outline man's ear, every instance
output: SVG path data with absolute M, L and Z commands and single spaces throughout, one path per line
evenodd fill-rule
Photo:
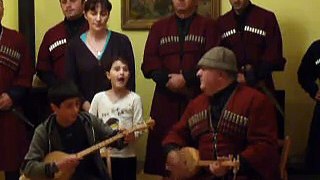
M 50 103 L 50 106 L 53 112 L 55 112 L 60 108 L 58 106 L 52 103 Z

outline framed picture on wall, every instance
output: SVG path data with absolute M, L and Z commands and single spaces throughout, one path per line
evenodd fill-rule
M 122 29 L 127 30 L 148 30 L 155 21 L 159 19 L 172 14 L 173 10 L 172 4 L 172 0 L 122 0 L 121 5 L 121 25 Z M 200 0 L 199 3 L 198 10 L 199 14 L 210 17 L 215 18 L 219 16 L 220 12 L 220 0 Z

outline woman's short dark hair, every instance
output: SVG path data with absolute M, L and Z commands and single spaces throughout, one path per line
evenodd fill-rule
M 110 0 L 86 0 L 85 3 L 84 7 L 84 11 L 87 12 L 90 10 L 94 11 L 96 9 L 96 5 L 98 4 L 102 4 L 101 5 L 102 10 L 106 10 L 110 13 L 112 9 L 112 4 L 108 1 Z

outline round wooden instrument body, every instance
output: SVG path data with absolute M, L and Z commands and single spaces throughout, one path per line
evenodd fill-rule
M 200 168 L 198 165 L 200 159 L 199 154 L 199 153 L 196 149 L 189 147 L 184 147 L 179 151 L 180 167 L 171 171 L 171 175 L 173 178 L 180 179 L 186 179 L 194 176 L 195 175 L 196 175 Z
M 45 157 L 44 162 L 57 162 L 69 156 L 69 154 L 63 152 L 55 151 L 50 153 Z M 60 170 L 57 174 L 56 172 L 54 179 L 57 180 L 69 180 L 74 172 L 76 170 L 74 169 L 70 169 L 70 170 L 66 172 L 61 172 Z M 21 176 L 20 176 L 19 180 L 44 180 L 41 178 L 33 178 L 29 179 L 23 175 Z

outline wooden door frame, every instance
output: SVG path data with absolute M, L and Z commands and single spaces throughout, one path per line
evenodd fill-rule
M 24 36 L 28 43 L 30 50 L 31 56 L 35 64 L 35 25 L 34 0 L 18 0 L 18 12 L 19 28 L 19 32 L 21 32 Z

